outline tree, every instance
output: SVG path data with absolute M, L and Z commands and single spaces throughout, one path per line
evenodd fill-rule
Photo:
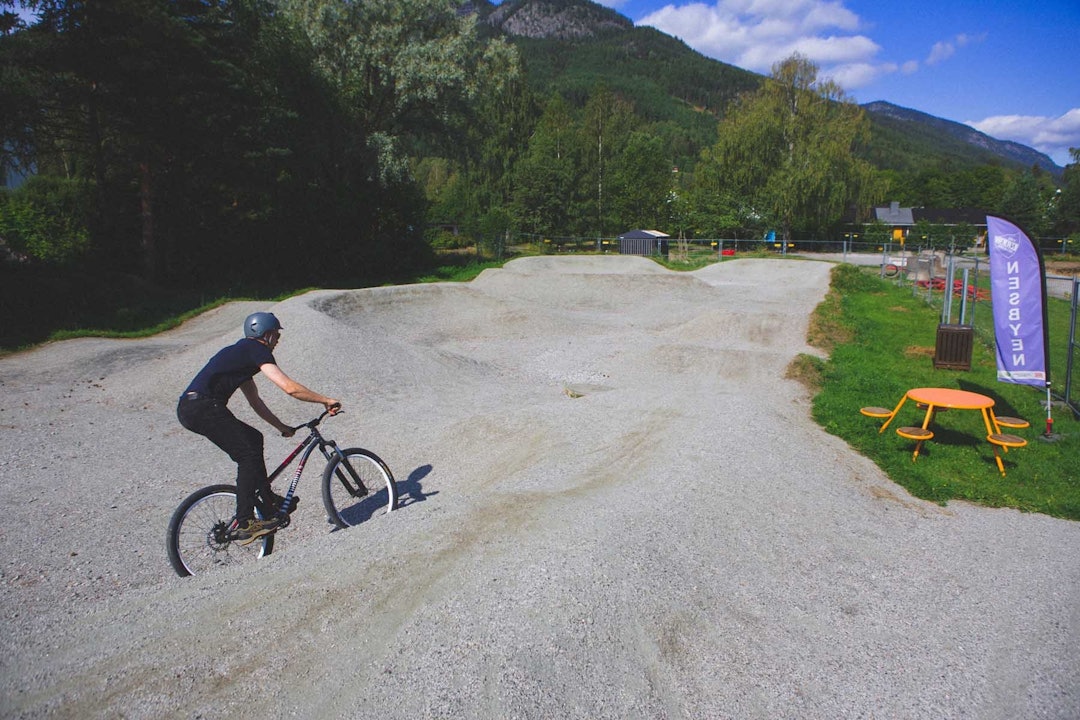
M 999 205 L 999 212 L 1034 235 L 1042 235 L 1048 227 L 1047 217 L 1048 203 L 1037 179 L 1033 173 L 1027 171 L 1017 176 L 1006 186 Z
M 359 133 L 376 160 L 377 178 L 386 183 L 408 178 L 408 154 L 422 147 L 456 157 L 465 146 L 463 139 L 482 96 L 501 94 L 519 75 L 516 51 L 500 39 L 483 42 L 478 37 L 475 13 L 460 13 L 460 3 L 453 0 L 280 0 L 281 6 L 299 25 L 308 36 L 318 67 L 341 94 L 343 102 L 357 115 Z
M 683 174 L 679 173 L 677 169 L 673 169 L 671 185 L 667 201 L 667 215 L 664 227 L 668 228 L 667 232 L 681 239 L 694 236 L 696 223 L 695 210 L 690 194 L 683 188 Z
M 667 149 L 661 139 L 645 132 L 635 131 L 630 134 L 625 147 L 612 164 L 610 175 L 610 189 L 611 205 L 616 217 L 622 222 L 624 230 L 637 227 L 662 229 L 668 218 L 668 208 L 672 187 L 672 177 L 671 160 Z
M 335 242 L 344 257 L 369 266 L 376 257 L 388 261 L 397 253 L 390 249 L 404 238 L 417 241 L 423 234 L 424 206 L 410 173 L 413 157 L 442 156 L 460 163 L 466 183 L 472 178 L 478 137 L 471 129 L 486 123 L 479 110 L 496 104 L 520 78 L 516 51 L 501 39 L 481 40 L 474 13 L 464 13 L 458 0 L 278 0 L 283 11 L 307 37 L 314 64 L 338 97 L 343 122 L 331 131 L 332 142 L 341 149 L 334 189 L 353 189 L 351 201 L 361 198 L 369 208 L 368 217 L 339 228 Z M 464 193 L 458 206 L 467 210 L 467 221 L 481 217 L 487 202 L 481 194 Z
M 515 213 L 522 228 L 530 233 L 559 235 L 568 233 L 569 211 L 572 204 L 577 173 L 576 150 L 578 127 L 574 121 L 569 106 L 561 96 L 556 94 L 549 100 L 529 142 L 527 153 L 515 169 L 514 190 L 514 203 Z
M 758 91 L 743 96 L 720 125 L 718 142 L 701 160 L 716 167 L 705 169 L 704 178 L 723 178 L 724 187 L 737 197 L 749 200 L 756 213 L 776 223 L 786 241 L 795 229 L 822 231 L 837 221 L 848 206 L 866 207 L 878 200 L 882 190 L 872 166 L 857 157 L 855 152 L 868 140 L 869 124 L 862 109 L 846 99 L 840 87 L 831 81 L 819 82 L 814 64 L 797 54 L 773 66 L 772 75 Z
M 22 261 L 57 266 L 72 265 L 84 256 L 89 244 L 89 239 L 85 221 L 86 212 L 85 205 L 86 196 L 78 182 L 61 178 L 35 176 L 30 178 L 15 192 L 7 196 L 0 194 L 0 237 L 9 252 Z
M 90 220 L 93 253 L 103 265 L 160 280 L 183 278 L 187 284 L 306 283 L 335 276 L 361 280 L 371 269 L 421 251 L 424 203 L 409 174 L 409 155 L 439 153 L 473 163 L 481 108 L 490 108 L 519 77 L 515 52 L 502 41 L 481 42 L 473 19 L 455 0 L 279 0 L 110 0 L 106 2 L 33 1 L 39 19 L 28 29 L 0 16 L 0 99 L 15 108 L 0 119 L 1 165 L 30 158 L 41 174 L 76 179 L 94 200 Z M 312 249 L 296 254 L 295 241 L 302 236 Z
M 863 226 L 863 241 L 867 243 L 883 246 L 892 241 L 892 227 L 876 218 L 873 221 Z
M 32 158 L 40 174 L 80 180 L 94 200 L 90 223 L 94 254 L 109 269 L 139 272 L 148 279 L 167 279 L 170 274 L 199 282 L 199 271 L 218 272 L 244 253 L 244 240 L 263 235 L 249 228 L 266 220 L 265 182 L 259 164 L 272 173 L 279 168 L 266 166 L 265 159 L 285 154 L 266 130 L 281 119 L 266 90 L 279 84 L 260 75 L 268 41 L 283 41 L 263 30 L 277 26 L 270 4 L 259 0 L 161 3 L 155 0 L 116 0 L 106 3 L 47 1 L 35 3 L 40 13 L 34 25 L 2 39 L 5 74 L 22 79 L 16 126 L 3 126 L 5 141 Z M 252 262 L 240 266 L 258 273 Z
M 516 80 L 507 81 L 501 93 L 488 93 L 478 97 L 474 121 L 469 123 L 466 146 L 468 150 L 463 165 L 462 180 L 466 192 L 472 196 L 473 219 L 468 220 L 468 230 L 481 246 L 487 244 L 500 258 L 509 234 L 519 227 L 513 210 L 514 170 L 527 150 L 539 113 L 537 100 L 528 87 L 524 77 L 519 75 Z
M 923 219 L 918 221 L 910 230 L 907 241 L 911 245 L 928 249 L 948 251 L 961 250 L 970 247 L 976 236 L 974 227 L 966 223 L 955 225 L 948 225 Z
M 584 117 L 580 130 L 581 170 L 579 193 L 580 204 L 575 213 L 578 223 L 574 229 L 578 234 L 600 237 L 611 231 L 617 221 L 614 216 L 609 174 L 613 158 L 622 153 L 631 131 L 637 122 L 630 103 L 601 84 L 593 89 L 585 106 Z
M 703 151 L 689 187 L 690 202 L 693 209 L 692 215 L 694 219 L 693 234 L 698 237 L 715 238 L 736 238 L 741 230 L 761 230 L 763 220 L 752 204 L 753 200 L 737 191 L 716 155 L 716 147 Z
M 1074 235 L 1080 233 L 1080 148 L 1070 148 L 1071 163 L 1066 166 L 1063 176 L 1063 186 L 1056 199 L 1055 206 L 1055 231 L 1063 235 Z

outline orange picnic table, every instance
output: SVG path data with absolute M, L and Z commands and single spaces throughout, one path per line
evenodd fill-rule
M 956 409 L 980 410 L 987 430 L 988 435 L 999 433 L 1000 429 L 994 419 L 992 409 L 995 403 L 994 399 L 988 396 L 973 392 L 948 388 L 925 387 L 908 390 L 879 430 L 880 433 L 888 426 L 904 404 L 909 399 L 926 406 L 927 411 L 921 428 L 926 430 L 936 410 L 941 408 Z
M 1001 433 L 1001 426 L 993 411 L 995 400 L 988 396 L 973 392 L 949 388 L 925 387 L 908 390 L 891 412 L 879 414 L 863 413 L 886 418 L 879 431 L 883 433 L 909 398 L 927 409 L 921 427 L 901 427 L 896 432 L 903 437 L 917 441 L 912 460 L 917 458 L 923 442 L 932 438 L 933 434 L 928 427 L 936 412 L 942 409 L 977 410 L 981 412 L 987 433 L 987 440 L 991 443 L 999 470 L 1005 475 L 1003 463 L 996 448 L 1001 447 L 1006 453 L 1009 447 L 1023 447 L 1027 441 L 1015 435 Z M 1009 418 L 1010 422 L 1008 427 L 1022 427 L 1027 425 L 1025 421 Z

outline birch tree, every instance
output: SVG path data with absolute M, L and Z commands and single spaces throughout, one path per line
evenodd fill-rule
M 850 205 L 866 206 L 876 201 L 877 185 L 873 168 L 854 153 L 868 138 L 869 124 L 862 109 L 846 98 L 841 88 L 830 80 L 819 80 L 817 66 L 797 54 L 773 66 L 771 77 L 755 92 L 743 97 L 720 124 L 718 143 L 703 156 L 703 176 L 723 179 L 723 190 L 751 203 L 754 213 L 774 223 L 786 242 L 794 229 L 821 230 L 836 222 Z
M 581 220 L 577 229 L 581 234 L 602 237 L 614 228 L 613 207 L 610 186 L 610 173 L 613 160 L 622 153 L 630 134 L 637 122 L 629 102 L 603 86 L 599 86 L 592 91 L 584 109 L 584 117 L 580 132 L 581 162 L 582 173 L 579 193 L 581 204 L 576 214 Z

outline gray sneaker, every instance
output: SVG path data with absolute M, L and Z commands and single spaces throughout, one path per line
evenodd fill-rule
M 275 532 L 279 528 L 281 521 L 277 516 L 261 520 L 250 519 L 240 524 L 234 535 L 234 540 L 242 545 L 246 545 L 265 535 Z

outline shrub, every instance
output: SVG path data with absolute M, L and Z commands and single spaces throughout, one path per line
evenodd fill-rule
M 68 265 L 83 256 L 89 248 L 89 232 L 87 228 L 87 187 L 84 182 L 37 176 L 30 179 L 17 190 L 0 195 L 0 241 L 16 261 L 31 262 L 56 266 Z

